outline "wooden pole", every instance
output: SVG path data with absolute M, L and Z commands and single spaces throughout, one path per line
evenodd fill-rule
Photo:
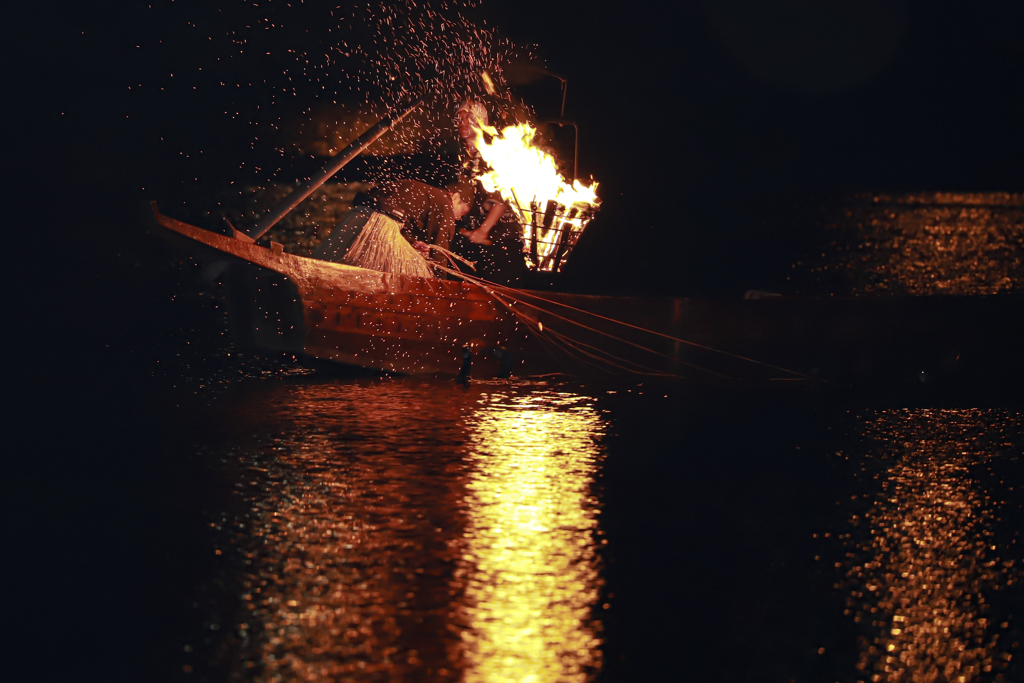
M 294 191 L 273 211 L 262 219 L 253 227 L 244 232 L 253 240 L 259 239 L 288 213 L 349 162 L 420 105 L 422 101 L 418 100 L 395 117 L 382 119 L 349 145 L 320 172 L 301 185 Z

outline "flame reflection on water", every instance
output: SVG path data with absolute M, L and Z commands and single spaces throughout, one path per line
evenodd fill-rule
M 599 583 L 594 544 L 598 508 L 589 491 L 596 464 L 595 438 L 601 434 L 601 422 L 595 410 L 565 395 L 556 402 L 528 397 L 510 401 L 493 400 L 475 416 L 472 433 L 474 470 L 467 485 L 468 539 L 463 570 L 467 577 L 466 610 L 470 628 L 466 633 L 466 681 L 542 683 L 585 680 L 600 665 L 596 624 L 590 623 L 590 612 L 597 599 Z
M 863 519 L 854 514 L 852 524 L 863 528 L 854 534 L 854 563 L 847 573 L 848 612 L 872 634 L 863 638 L 857 679 L 893 683 L 969 682 L 998 675 L 1012 656 L 998 645 L 1000 626 L 992 623 L 985 595 L 1017 581 L 1013 560 L 1003 560 L 991 537 L 1003 501 L 993 500 L 978 482 L 979 470 L 1000 453 L 1000 432 L 1020 430 L 1020 416 L 977 410 L 884 410 L 867 423 L 867 437 L 880 442 L 882 454 L 891 464 L 882 476 L 882 488 Z M 997 427 L 987 434 L 977 432 L 984 424 Z
M 932 193 L 921 195 L 885 196 L 858 196 L 828 228 L 834 241 L 822 250 L 822 258 L 812 270 L 820 275 L 831 274 L 826 285 L 818 285 L 819 293 L 863 295 L 989 295 L 1020 290 L 1024 277 L 1024 195 L 1004 193 Z
M 241 491 L 249 507 L 243 532 L 236 539 L 247 566 L 240 631 L 245 641 L 238 677 L 262 680 L 345 680 L 586 681 L 600 669 L 599 624 L 591 615 L 600 585 L 595 543 L 598 507 L 592 492 L 603 420 L 583 396 L 545 390 L 475 389 L 396 383 L 285 386 L 258 407 L 277 420 L 262 447 L 253 452 Z

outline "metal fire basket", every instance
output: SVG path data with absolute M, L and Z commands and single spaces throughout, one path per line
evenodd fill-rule
M 531 270 L 541 272 L 559 272 L 573 249 L 580 235 L 593 216 L 594 207 L 578 205 L 566 206 L 550 199 L 543 208 L 536 202 L 531 202 L 529 208 L 516 206 L 512 209 L 520 225 L 524 247 L 523 252 L 527 267 Z

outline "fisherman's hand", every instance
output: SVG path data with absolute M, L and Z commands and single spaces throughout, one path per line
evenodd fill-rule
M 421 241 L 418 240 L 411 243 L 413 247 L 424 259 L 429 259 L 429 245 Z
M 473 243 L 487 246 L 492 245 L 492 241 L 487 236 L 488 231 L 484 231 L 478 228 L 478 229 L 471 231 L 464 229 L 460 229 L 460 234 L 468 238 Z

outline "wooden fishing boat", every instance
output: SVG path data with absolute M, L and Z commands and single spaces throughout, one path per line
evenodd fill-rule
M 233 332 L 252 345 L 392 373 L 489 376 L 561 373 L 679 378 L 825 380 L 837 383 L 880 383 L 927 382 L 943 377 L 962 377 L 991 386 L 1018 386 L 1024 372 L 1020 350 L 1024 321 L 1024 300 L 1019 296 L 969 297 L 897 297 L 873 299 L 713 299 L 614 297 L 510 289 L 483 282 L 397 277 L 384 273 L 287 253 L 280 244 L 260 245 L 242 235 L 223 235 L 161 215 L 153 206 L 159 228 L 206 265 L 207 272 L 224 277 Z
M 872 384 L 926 383 L 944 377 L 966 378 L 976 386 L 1018 388 L 1024 380 L 1024 297 L 1016 295 L 985 297 L 897 297 L 870 299 L 711 299 L 612 297 L 513 289 L 464 275 L 454 280 L 408 277 L 287 253 L 281 244 L 256 242 L 276 223 L 342 167 L 416 108 L 417 101 L 371 127 L 246 232 L 216 233 L 153 212 L 160 230 L 204 263 L 210 279 L 223 278 L 232 331 L 240 343 L 376 370 L 404 374 L 493 375 L 562 373 L 722 380 L 760 379 Z M 560 229 L 553 268 L 574 242 L 566 222 Z M 546 227 L 551 220 L 552 203 L 532 208 L 534 229 L 541 213 Z M 533 245 L 531 261 L 537 268 L 537 237 L 524 222 L 524 241 Z
M 476 284 L 437 279 L 396 277 L 390 274 L 286 253 L 280 244 L 272 242 L 268 248 L 246 240 L 214 233 L 161 215 L 154 205 L 157 223 L 174 235 L 190 239 L 187 250 L 218 273 L 232 269 L 228 297 L 234 332 L 250 344 L 263 349 L 286 351 L 371 369 L 406 374 L 458 374 L 464 366 L 463 349 L 474 355 L 474 373 L 495 374 L 502 372 L 502 348 L 520 359 L 526 335 L 518 320 Z

